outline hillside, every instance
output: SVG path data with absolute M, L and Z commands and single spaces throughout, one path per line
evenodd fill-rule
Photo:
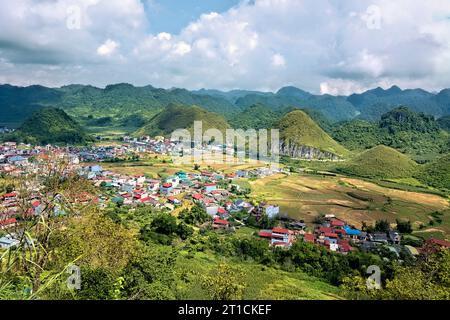
M 335 122 L 353 118 L 357 116 L 358 112 L 351 103 L 348 102 L 345 97 L 338 97 L 327 95 L 316 95 L 308 94 L 299 89 L 295 90 L 291 88 L 287 91 L 282 89 L 278 92 L 274 94 L 249 94 L 236 100 L 236 105 L 243 108 L 256 104 L 260 104 L 265 105 L 274 110 L 281 110 L 285 108 L 293 106 L 297 108 L 306 108 L 315 110 L 320 112 L 331 121 Z
M 63 111 L 63 110 L 55 108 L 44 108 L 35 112 L 23 123 L 21 127 L 7 138 L 8 139 L 29 143 L 38 144 L 55 144 L 62 143 L 81 144 L 87 142 L 89 138 L 80 125 Z
M 304 112 L 300 110 L 296 110 L 287 114 L 279 121 L 278 126 L 280 133 L 280 138 L 282 146 L 282 154 L 291 156 L 297 158 L 335 158 L 344 156 L 348 154 L 347 150 L 335 141 L 324 131 Z
M 55 90 L 41 86 L 18 87 L 9 85 L 0 85 L 0 126 L 5 125 L 9 127 L 17 128 L 34 112 L 46 106 L 49 106 L 59 102 L 61 99 L 61 93 Z
M 272 128 L 276 122 L 280 118 L 280 114 L 273 111 L 266 106 L 260 104 L 256 104 L 247 108 L 241 112 L 237 114 L 229 121 L 232 127 L 238 129 L 268 129 Z
M 147 135 L 153 136 L 158 135 L 168 136 L 177 129 L 184 129 L 193 130 L 194 121 L 202 121 L 203 131 L 204 131 L 210 128 L 216 128 L 222 131 L 230 127 L 223 117 L 217 114 L 205 110 L 197 106 L 185 106 L 173 104 L 169 104 L 163 111 L 159 113 L 143 126 L 134 133 L 138 136 Z
M 340 124 L 332 130 L 332 135 L 335 140 L 351 150 L 357 150 L 361 151 L 382 144 L 396 149 L 411 156 L 416 159 L 421 161 L 425 161 L 434 157 L 442 153 L 448 152 L 448 145 L 450 137 L 448 133 L 440 129 L 438 122 L 431 116 L 415 112 L 406 107 L 399 107 L 384 114 L 378 122 L 370 122 L 362 120 L 354 120 Z
M 424 166 L 422 170 L 417 174 L 418 179 L 424 183 L 431 186 L 441 189 L 445 189 L 450 190 L 450 154 L 448 154 L 439 158 Z
M 438 119 L 437 121 L 441 129 L 448 131 L 450 131 L 450 114 L 449 116 L 445 116 Z
M 416 172 L 418 165 L 407 156 L 390 147 L 380 145 L 371 149 L 364 151 L 352 159 L 341 167 L 340 171 L 353 175 L 370 178 L 377 178 L 381 179 L 388 178 L 403 178 L 412 177 Z

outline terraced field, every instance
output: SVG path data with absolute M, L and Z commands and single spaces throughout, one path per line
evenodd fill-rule
M 420 231 L 421 234 L 429 232 L 427 230 L 432 229 L 430 232 L 441 234 L 447 239 L 450 234 L 450 207 L 448 199 L 435 195 L 387 188 L 367 181 L 342 176 L 334 177 L 326 177 L 314 175 L 298 174 L 287 176 L 281 174 L 253 181 L 248 181 L 252 189 L 251 196 L 260 199 L 264 199 L 272 203 L 280 205 L 282 213 L 293 218 L 303 219 L 307 222 L 312 222 L 315 217 L 320 214 L 334 214 L 359 228 L 363 221 L 371 223 L 378 219 L 386 219 L 393 224 L 396 219 L 410 219 L 417 230 L 421 224 L 427 226 Z M 434 223 L 430 226 L 430 221 L 435 219 L 430 215 L 436 211 L 441 213 L 441 223 Z

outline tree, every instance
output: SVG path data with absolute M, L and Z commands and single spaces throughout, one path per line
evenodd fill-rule
M 57 252 L 53 258 L 53 263 L 57 263 L 62 267 L 71 262 L 76 260 L 76 264 L 82 266 L 88 266 L 93 269 L 101 268 L 114 274 L 119 273 L 127 264 L 133 255 L 136 249 L 137 243 L 136 239 L 132 231 L 117 223 L 100 213 L 92 212 L 81 217 L 71 218 L 66 228 L 54 232 L 51 237 L 51 245 Z
M 269 244 L 267 240 L 251 237 L 253 238 L 244 239 L 234 238 L 233 244 L 237 253 L 243 257 L 250 257 L 258 261 L 262 261 L 270 254 L 269 248 Z
M 389 231 L 390 229 L 390 225 L 388 221 L 386 220 L 377 220 L 375 224 L 375 226 L 374 230 L 380 232 L 385 232 L 385 233 Z
M 266 214 L 263 214 L 260 218 L 258 222 L 259 227 L 260 227 L 263 229 L 271 229 L 275 226 L 276 222 L 276 220 L 274 219 L 268 218 L 270 217 Z
M 397 225 L 396 227 L 397 231 L 401 233 L 405 233 L 409 234 L 413 231 L 411 222 L 409 220 L 405 221 L 401 221 L 397 219 L 396 221 Z
M 219 263 L 216 269 L 214 267 L 214 271 L 207 275 L 203 275 L 201 278 L 201 284 L 204 289 L 209 293 L 209 297 L 213 300 L 235 300 L 242 299 L 243 291 L 245 287 L 245 283 L 242 281 L 244 274 L 238 270 L 234 269 L 229 265 L 225 263 Z
M 152 246 L 153 247 L 142 246 L 136 256 L 125 269 L 123 275 L 125 280 L 124 284 L 123 294 L 127 300 L 141 300 L 145 299 L 158 300 L 166 300 L 175 298 L 172 288 L 175 281 L 174 267 L 176 262 L 177 252 L 170 247 Z
M 51 154 L 48 161 L 41 161 L 36 165 L 39 169 L 39 174 L 30 174 L 23 178 L 17 178 L 14 182 L 14 190 L 18 195 L 18 206 L 16 214 L 19 218 L 16 227 L 7 231 L 14 234 L 19 243 L 13 248 L 7 249 L 5 253 L 0 256 L 0 284 L 12 281 L 20 284 L 17 289 L 27 293 L 25 298 L 34 299 L 63 274 L 68 264 L 80 258 L 80 254 L 63 260 L 67 257 L 55 241 L 55 235 L 68 230 L 72 219 L 77 218 L 95 210 L 93 203 L 81 204 L 76 197 L 81 193 L 90 194 L 93 188 L 91 184 L 68 169 L 68 160 Z M 41 210 L 39 215 L 30 215 L 31 205 L 29 200 L 36 197 L 40 199 Z M 35 191 L 35 187 L 39 187 L 39 191 Z M 15 272 L 6 272 L 13 269 Z M 63 242 L 68 242 L 66 238 Z
M 183 222 L 181 222 L 177 225 L 177 229 L 176 232 L 179 237 L 184 240 L 186 239 L 193 234 L 193 228 L 188 226 L 188 225 Z
M 211 218 L 210 217 L 202 207 L 198 205 L 197 205 L 189 209 L 185 209 L 180 213 L 179 218 L 183 220 L 185 223 L 194 225 L 195 224 L 201 224 L 209 220 Z
M 313 223 L 319 225 L 323 224 L 325 221 L 325 215 L 323 214 L 319 214 L 318 216 L 314 217 Z
M 169 214 L 163 213 L 159 213 L 153 220 L 150 225 L 152 230 L 158 233 L 166 235 L 171 235 L 177 231 L 177 227 L 176 218 L 172 216 Z
M 83 300 L 108 300 L 112 299 L 113 294 L 114 290 L 115 279 L 111 272 L 104 269 L 100 268 L 91 269 L 90 267 L 83 267 L 81 270 L 81 289 L 75 292 L 77 298 Z

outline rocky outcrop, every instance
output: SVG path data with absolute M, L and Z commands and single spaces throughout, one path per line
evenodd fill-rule
M 280 146 L 280 154 L 294 158 L 313 160 L 339 160 L 340 157 L 330 152 L 324 151 L 313 147 L 282 142 Z

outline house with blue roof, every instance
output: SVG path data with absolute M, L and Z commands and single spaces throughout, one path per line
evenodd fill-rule
M 359 238 L 361 234 L 361 230 L 356 229 L 352 228 L 349 226 L 345 226 L 344 229 L 348 237 L 349 237 L 356 240 L 359 239 Z
M 11 248 L 20 244 L 20 240 L 16 239 L 10 235 L 6 235 L 6 236 L 0 238 L 0 248 L 5 249 L 7 249 Z
M 187 173 L 182 171 L 178 172 L 175 174 L 177 176 L 182 180 L 188 179 Z

